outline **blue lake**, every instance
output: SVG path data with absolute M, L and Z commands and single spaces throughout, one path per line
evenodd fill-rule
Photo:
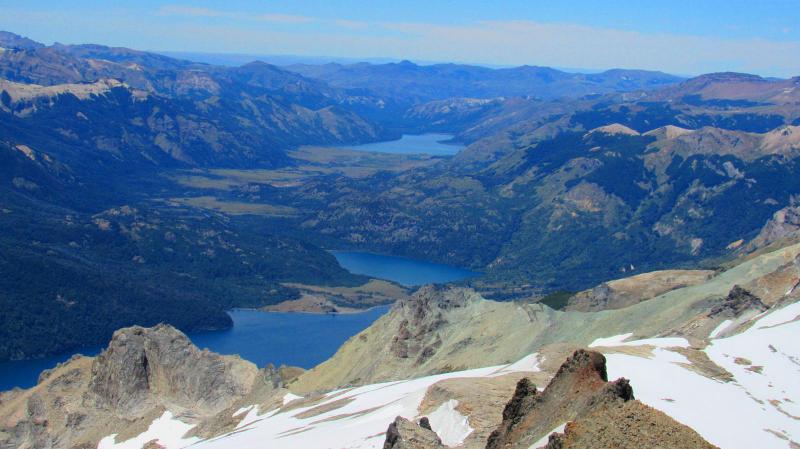
M 331 251 L 338 261 L 340 265 L 350 272 L 393 281 L 405 286 L 415 286 L 432 283 L 444 283 L 457 281 L 481 275 L 480 273 L 457 267 L 402 257 L 381 255 L 372 253 L 348 251 Z
M 331 315 L 296 313 L 269 313 L 246 310 L 234 310 L 229 312 L 234 322 L 233 328 L 223 331 L 207 332 L 189 335 L 196 346 L 224 354 L 238 354 L 262 367 L 269 363 L 290 365 L 310 368 L 331 357 L 346 340 L 367 327 L 388 311 L 388 305 L 353 314 Z M 6 362 L 0 362 L 0 392 L 18 386 L 25 388 L 35 385 L 40 372 L 68 359 L 71 353 L 43 359 Z M 101 351 L 102 347 L 88 347 L 75 352 L 93 356 Z
M 234 310 L 229 312 L 235 324 L 230 330 L 193 334 L 188 336 L 198 347 L 224 354 L 237 354 L 261 367 L 269 363 L 290 365 L 310 368 L 328 359 L 349 338 L 367 327 L 386 312 L 389 307 L 385 306 L 354 314 L 331 315 L 294 313 L 269 313 L 247 310 Z M 443 283 L 456 281 L 480 275 L 476 272 L 451 266 L 407 258 L 349 251 L 331 251 L 340 264 L 351 272 L 389 280 L 408 286 L 416 286 L 429 283 Z M 70 358 L 72 353 L 42 359 L 7 362 L 0 362 L 0 392 L 17 386 L 25 388 L 35 385 L 40 373 Z M 74 352 L 88 355 L 96 355 L 103 347 L 84 347 Z
M 341 147 L 352 150 L 402 154 L 412 154 L 453 155 L 459 152 L 465 146 L 458 144 L 440 143 L 454 137 L 448 134 L 429 133 L 418 135 L 404 135 L 398 140 L 372 143 L 345 147 Z

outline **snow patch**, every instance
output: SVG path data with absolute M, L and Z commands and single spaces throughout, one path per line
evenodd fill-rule
M 260 449 L 266 447 L 281 448 L 327 449 L 331 447 L 353 449 L 379 449 L 383 447 L 385 432 L 392 421 L 398 416 L 411 420 L 419 418 L 419 407 L 429 387 L 445 379 L 491 377 L 532 369 L 538 366 L 538 358 L 533 354 L 513 364 L 489 367 L 436 375 L 404 381 L 388 382 L 341 390 L 327 395 L 319 403 L 285 411 L 278 409 L 260 416 L 256 407 L 250 410 L 235 431 L 194 445 L 192 449 Z M 455 410 L 456 401 L 446 403 L 428 416 L 433 428 L 444 442 L 457 445 L 472 432 L 467 418 Z M 345 405 L 326 411 L 325 406 L 341 400 Z M 301 419 L 302 414 L 309 411 L 311 415 Z M 314 413 L 311 409 L 318 409 L 321 413 Z
M 139 449 L 148 442 L 154 440 L 166 449 L 179 449 L 191 445 L 201 440 L 197 437 L 185 438 L 182 437 L 196 425 L 192 424 L 188 424 L 181 421 L 174 417 L 170 411 L 165 411 L 163 415 L 153 421 L 145 432 L 131 439 L 121 442 L 116 442 L 116 436 L 119 434 L 113 434 L 102 439 L 98 444 L 97 449 Z
M 460 413 L 456 408 L 459 403 L 457 400 L 451 399 L 444 403 L 432 413 L 428 415 L 429 420 L 433 431 L 437 433 L 443 444 L 450 447 L 454 447 L 460 445 L 474 430 L 469 424 L 468 418 Z
M 252 406 L 243 407 L 235 411 L 232 415 L 232 417 L 235 417 L 243 413 L 248 412 L 255 406 L 250 405 Z
M 714 339 L 705 351 L 709 358 L 735 376 L 732 382 L 724 382 L 707 377 L 684 366 L 690 362 L 683 355 L 664 349 L 674 345 L 672 339 L 649 339 L 656 347 L 651 358 L 615 353 L 606 354 L 609 379 L 624 377 L 630 379 L 636 398 L 642 402 L 666 413 L 678 421 L 691 427 L 711 443 L 726 449 L 775 448 L 787 448 L 787 441 L 776 436 L 780 434 L 794 441 L 800 440 L 800 373 L 800 321 L 794 320 L 800 313 L 800 302 L 768 312 L 744 332 L 733 336 Z M 654 340 L 667 340 L 660 343 Z
M 254 405 L 247 408 L 247 413 L 236 426 L 235 428 L 239 429 L 259 420 L 259 409 L 258 405 Z
M 543 437 L 539 440 L 530 446 L 529 449 L 538 449 L 543 447 L 549 442 L 549 438 L 551 434 L 556 433 L 560 433 L 564 432 L 567 423 L 565 422 L 553 429 L 549 432 Z
M 775 326 L 782 324 L 788 323 L 800 317 L 800 302 L 796 302 L 776 310 L 769 310 L 761 315 L 761 318 L 755 323 L 754 327 L 759 327 L 759 328 Z
M 587 347 L 591 348 L 605 346 L 617 346 L 621 344 L 625 340 L 633 335 L 633 333 L 625 333 L 627 334 L 622 334 L 604 338 L 597 338 Z
M 713 339 L 714 338 L 715 338 L 723 331 L 732 323 L 732 320 L 728 319 L 726 320 L 725 320 L 721 323 L 710 333 L 709 338 Z
M 629 341 L 625 341 L 633 335 L 632 333 L 628 333 L 604 338 L 599 338 L 595 340 L 588 346 L 589 348 L 602 347 L 625 346 L 639 346 L 648 345 L 660 348 L 677 347 L 686 348 L 691 346 L 685 338 L 674 337 L 664 338 L 652 338 Z
M 299 396 L 290 392 L 285 395 L 284 396 L 282 400 L 283 405 L 285 405 L 295 400 L 304 398 L 302 397 L 304 396 Z
M 495 377 L 518 372 L 538 372 L 541 370 L 539 366 L 539 356 L 537 352 L 524 357 L 518 361 L 503 367 L 495 373 L 493 373 L 491 377 Z

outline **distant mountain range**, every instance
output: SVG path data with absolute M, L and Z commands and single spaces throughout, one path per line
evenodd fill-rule
M 682 78 L 660 72 L 615 69 L 593 74 L 570 73 L 547 67 L 527 66 L 512 68 L 493 69 L 485 67 L 455 64 L 417 65 L 407 60 L 398 63 L 378 64 L 361 63 L 345 65 L 334 63 L 322 65 L 290 65 L 285 68 L 307 77 L 322 80 L 333 86 L 341 88 L 360 88 L 385 96 L 404 99 L 408 102 L 418 103 L 455 97 L 485 98 L 506 97 L 532 97 L 549 99 L 659 88 L 681 82 Z

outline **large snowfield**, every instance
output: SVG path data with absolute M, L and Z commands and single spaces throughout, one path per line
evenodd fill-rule
M 692 368 L 690 359 L 672 349 L 689 347 L 689 342 L 682 338 L 655 338 L 626 342 L 631 335 L 627 334 L 598 339 L 590 345 L 607 354 L 609 379 L 625 377 L 631 380 L 636 398 L 694 429 L 710 442 L 724 449 L 789 448 L 800 439 L 800 302 L 766 313 L 745 331 L 729 337 L 713 339 L 704 350 L 709 359 L 733 375 L 733 379 L 725 381 L 711 378 Z M 235 431 L 209 440 L 181 437 L 192 426 L 181 422 L 168 412 L 153 423 L 146 433 L 126 442 L 116 442 L 111 435 L 100 442 L 99 449 L 127 449 L 140 447 L 141 442 L 156 439 L 168 449 L 188 447 L 199 449 L 252 449 L 268 447 L 272 449 L 382 448 L 388 425 L 399 415 L 411 419 L 419 417 L 418 409 L 429 387 L 443 379 L 489 377 L 514 372 L 538 371 L 538 356 L 533 354 L 513 364 L 444 374 L 404 381 L 375 384 L 328 393 L 323 401 L 309 406 L 291 407 L 293 401 L 302 399 L 292 395 L 285 398 L 287 410 L 259 410 L 254 406 L 237 411 L 245 416 Z M 443 404 L 430 415 L 432 427 L 448 446 L 458 446 L 472 431 L 468 418 L 457 411 L 457 401 L 451 400 Z M 616 352 L 614 346 L 626 347 L 645 346 L 652 350 L 650 356 Z M 335 402 L 341 406 L 309 416 L 308 410 Z

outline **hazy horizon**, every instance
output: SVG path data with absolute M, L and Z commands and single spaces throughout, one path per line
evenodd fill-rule
M 269 55 L 283 55 L 364 60 L 384 59 L 465 63 L 493 66 L 533 65 L 582 69 L 594 71 L 615 68 L 653 70 L 686 75 L 730 71 L 785 78 L 800 75 L 800 9 L 792 1 L 776 0 L 757 3 L 713 0 L 698 4 L 687 1 L 652 2 L 645 8 L 630 0 L 598 5 L 585 0 L 565 5 L 540 4 L 511 0 L 498 9 L 476 1 L 436 3 L 413 1 L 392 7 L 390 17 L 383 1 L 358 6 L 347 0 L 333 5 L 317 1 L 287 2 L 281 1 L 265 4 L 251 0 L 231 0 L 221 7 L 218 3 L 200 0 L 179 3 L 155 1 L 117 2 L 113 7 L 90 0 L 78 0 L 67 5 L 51 0 L 44 0 L 32 6 L 0 0 L 5 13 L 0 19 L 0 27 L 45 43 L 96 43 L 162 52 Z
M 495 64 L 477 61 L 439 60 L 422 60 L 399 57 L 342 57 L 322 55 L 274 54 L 225 52 L 183 51 L 140 48 L 128 46 L 114 46 L 99 42 L 63 42 L 57 41 L 45 42 L 11 29 L 0 29 L 30 39 L 48 46 L 56 44 L 67 45 L 83 45 L 87 44 L 126 48 L 206 64 L 235 67 L 258 61 L 264 62 L 278 66 L 287 66 L 295 64 L 319 65 L 333 63 L 345 65 L 362 63 L 375 64 L 399 63 L 404 61 L 408 61 L 420 66 L 426 66 L 448 64 L 466 65 L 494 69 L 515 68 L 525 66 L 534 66 L 551 68 L 562 72 L 587 74 L 600 73 L 612 70 L 637 70 L 661 72 L 680 77 L 688 78 L 714 72 L 678 73 L 657 69 L 645 69 L 638 67 L 619 67 L 615 66 L 599 68 L 587 67 L 568 67 L 552 66 L 533 62 L 518 64 Z M 792 78 L 800 74 L 781 77 L 772 76 L 753 72 L 740 72 L 761 76 L 765 78 Z M 723 70 L 719 72 L 737 72 L 732 70 Z

